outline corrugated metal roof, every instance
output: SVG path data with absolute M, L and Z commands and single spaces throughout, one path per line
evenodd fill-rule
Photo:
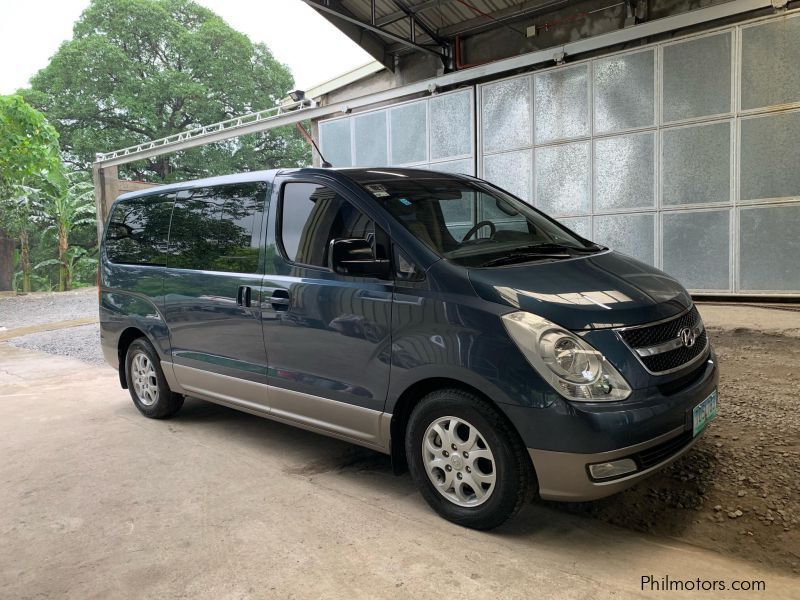
M 511 13 L 557 5 L 563 5 L 567 2 L 555 2 L 551 0 L 460 0 L 405 0 L 404 5 L 436 33 L 447 36 L 457 32 L 459 24 L 466 24 L 476 21 L 485 21 L 487 25 L 492 25 L 492 20 L 481 15 L 482 12 L 493 16 L 507 16 Z M 398 19 L 382 27 L 389 32 L 406 37 L 410 37 L 410 22 L 398 4 L 392 0 L 375 0 L 376 23 L 381 24 L 391 17 Z M 372 17 L 372 0 L 343 0 L 341 5 L 359 19 L 369 23 Z M 426 42 L 431 40 L 418 28 L 416 33 L 418 42 Z

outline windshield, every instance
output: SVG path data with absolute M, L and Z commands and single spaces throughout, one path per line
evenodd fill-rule
M 398 177 L 398 179 L 363 182 L 364 188 L 416 237 L 441 256 L 463 266 L 480 267 L 536 261 L 557 260 L 597 252 L 603 248 L 580 237 L 532 208 L 523 202 L 493 187 L 476 182 L 452 178 L 412 179 Z

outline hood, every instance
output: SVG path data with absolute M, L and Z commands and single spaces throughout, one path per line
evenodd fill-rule
M 690 296 L 678 282 L 661 271 L 627 256 L 610 251 L 584 257 L 543 263 L 491 268 L 469 269 L 469 278 L 477 294 L 487 300 L 501 303 L 536 314 L 568 329 L 591 329 L 637 325 L 668 318 L 678 314 L 690 307 L 692 303 Z

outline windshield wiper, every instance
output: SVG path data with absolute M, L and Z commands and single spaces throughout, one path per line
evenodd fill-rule
M 538 252 L 561 251 L 580 253 L 594 253 L 603 249 L 603 247 L 598 245 L 594 245 L 590 247 L 582 247 L 563 244 L 552 242 L 544 242 L 541 243 L 515 248 L 513 252 Z
M 571 258 L 571 254 L 561 253 L 555 253 L 533 252 L 528 251 L 524 252 L 514 252 L 482 263 L 479 267 L 499 266 L 505 264 L 511 264 L 517 262 L 536 260 L 554 259 L 555 260 Z
M 516 248 L 509 254 L 490 260 L 480 265 L 480 267 L 496 266 L 518 262 L 543 259 L 550 259 L 557 260 L 571 258 L 578 254 L 594 253 L 602 250 L 602 246 L 596 246 L 589 248 L 574 247 L 573 246 L 547 242 Z

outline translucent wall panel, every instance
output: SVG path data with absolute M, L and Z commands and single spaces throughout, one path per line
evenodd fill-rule
M 741 133 L 740 196 L 743 200 L 752 199 L 800 196 L 800 111 L 785 113 L 779 113 L 761 117 L 744 119 L 740 121 Z
M 744 110 L 782 104 L 800 102 L 800 23 L 800 18 L 796 17 L 788 18 L 784 17 L 769 22 L 742 28 L 741 93 L 741 106 Z
M 534 80 L 535 128 L 536 143 L 541 144 L 560 139 L 586 136 L 590 134 L 588 87 L 588 64 L 558 69 L 535 75 Z
M 472 154 L 472 93 L 470 89 L 465 91 L 435 96 L 429 100 L 430 122 L 430 161 L 468 155 Z
M 651 207 L 655 205 L 655 133 L 643 133 L 616 137 L 595 139 L 594 144 L 594 182 L 595 212 L 601 212 L 630 208 Z
M 654 265 L 654 214 L 617 214 L 611 215 L 594 217 L 594 241 L 650 264 Z
M 528 202 L 532 202 L 532 193 L 531 189 L 532 181 L 531 150 L 524 150 L 515 152 L 485 156 L 483 160 L 483 178 Z
M 587 239 L 591 239 L 591 217 L 577 217 L 575 218 L 562 218 L 558 219 L 559 222 L 579 235 Z
M 391 164 L 395 165 L 422 162 L 427 161 L 427 111 L 425 101 L 403 105 L 390 109 L 391 137 Z
M 434 163 L 428 166 L 429 169 L 448 173 L 452 173 L 470 175 L 474 175 L 474 164 L 472 159 L 460 159 L 462 160 L 449 161 Z
M 800 234 L 800 205 L 795 205 L 746 208 L 740 209 L 740 289 L 745 291 L 749 290 L 778 291 L 797 291 L 800 287 Z
M 709 290 L 729 290 L 730 211 L 726 209 L 717 211 L 665 212 L 662 218 L 663 236 L 662 240 L 663 258 L 663 270 L 677 279 L 688 289 Z
M 731 122 L 723 122 L 714 124 L 677 128 L 662 129 L 662 201 L 664 205 L 674 205 L 719 202 L 726 202 L 730 201 L 731 175 Z
M 377 111 L 353 117 L 354 129 L 355 153 L 354 166 L 384 166 L 388 164 L 387 147 L 387 134 L 386 111 Z
M 345 167 L 352 166 L 351 143 L 350 122 L 349 118 L 321 122 L 319 125 L 319 133 L 321 149 L 322 153 L 329 162 L 335 167 Z
M 720 34 L 692 39 L 685 42 L 663 46 L 663 72 L 662 119 L 666 122 L 731 112 L 732 103 L 731 78 L 731 62 L 732 32 L 725 32 Z
M 482 107 L 481 119 L 482 123 L 482 144 L 485 152 L 494 152 L 515 149 L 531 145 L 532 115 L 530 84 L 530 77 L 519 77 L 484 86 L 481 91 Z
M 594 117 L 595 133 L 606 133 L 628 129 L 648 126 L 654 124 L 654 70 L 655 54 L 654 50 L 638 52 L 600 59 L 593 61 L 594 84 L 593 89 Z
M 588 214 L 590 208 L 589 175 L 590 166 L 589 141 L 537 148 L 535 154 L 536 207 L 551 215 L 565 215 Z

